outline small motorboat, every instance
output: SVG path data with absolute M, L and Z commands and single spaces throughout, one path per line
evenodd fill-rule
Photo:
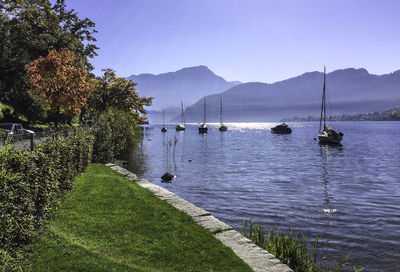
M 287 124 L 283 123 L 281 124 L 276 126 L 272 128 L 271 127 L 271 132 L 277 134 L 291 134 L 292 130 Z

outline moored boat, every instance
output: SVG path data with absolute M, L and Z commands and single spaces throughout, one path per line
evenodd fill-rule
M 206 133 L 208 132 L 208 128 L 206 124 L 206 98 L 204 98 L 204 104 L 203 119 L 203 123 L 199 126 L 198 130 L 200 134 Z
M 162 126 L 161 130 L 163 133 L 167 132 L 167 128 L 165 126 L 165 111 L 163 106 L 163 128 Z
M 184 115 L 183 102 L 181 102 L 181 123 L 176 126 L 176 131 L 184 131 L 185 129 L 185 122 Z
M 222 117 L 222 97 L 221 95 L 220 106 L 220 124 L 219 131 L 227 131 L 228 127 L 227 126 L 223 124 Z
M 321 109 L 321 113 L 319 130 L 318 137 L 319 143 L 324 144 L 340 144 L 344 134 L 341 132 L 337 133 L 332 127 L 327 126 L 326 121 L 326 70 L 324 66 L 324 75 L 323 92 Z M 322 125 L 323 122 L 323 127 Z
M 281 124 L 280 124 L 271 128 L 271 132 L 277 134 L 291 134 L 292 130 L 287 124 L 283 123 Z

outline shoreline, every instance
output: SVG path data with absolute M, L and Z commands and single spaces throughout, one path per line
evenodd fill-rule
M 280 262 L 276 257 L 265 250 L 260 248 L 238 232 L 234 230 L 228 225 L 214 217 L 207 211 L 177 196 L 173 193 L 164 188 L 154 184 L 142 178 L 137 177 L 136 175 L 124 168 L 112 163 L 108 163 L 106 166 L 123 175 L 128 179 L 134 182 L 143 188 L 145 188 L 152 192 L 155 196 L 162 200 L 164 200 L 177 209 L 182 211 L 189 215 L 196 223 L 208 231 L 212 232 L 213 236 L 220 241 L 226 246 L 232 249 L 236 255 L 251 267 L 254 271 L 259 272 L 267 271 L 270 272 L 293 272 L 287 265 Z

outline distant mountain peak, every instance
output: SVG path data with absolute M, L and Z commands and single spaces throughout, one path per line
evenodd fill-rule
M 174 73 L 180 74 L 178 73 L 187 74 L 206 74 L 215 75 L 215 73 L 210 70 L 207 66 L 201 65 L 200 66 L 186 67 L 179 70 L 175 72 L 171 72 Z
M 214 74 L 207 66 L 203 65 L 199 65 L 199 66 L 186 67 L 173 72 L 168 72 L 156 74 L 148 73 L 143 73 L 138 75 L 134 75 L 134 74 L 126 78 L 131 78 L 143 76 L 147 77 L 156 76 L 160 76 L 172 74 L 177 73 L 184 73 L 188 72 L 201 73 L 207 72 L 208 73 Z
M 350 76 L 366 76 L 370 75 L 368 71 L 364 68 L 357 68 L 359 69 L 353 68 L 345 68 L 347 69 L 342 69 L 336 70 L 328 74 L 334 75 L 338 75 L 343 76 L 341 75 Z
M 197 66 L 187 67 L 180 69 L 183 70 L 206 70 L 210 71 L 210 69 L 205 65 L 199 65 Z
M 180 104 L 181 100 L 186 105 L 190 105 L 202 97 L 211 94 L 222 92 L 236 85 L 240 84 L 240 82 L 229 82 L 217 75 L 206 66 L 204 65 L 198 65 L 200 66 L 186 67 L 173 72 L 163 73 L 156 75 L 147 73 L 138 75 L 133 75 L 127 78 L 134 81 L 137 85 L 136 89 L 141 96 L 154 97 L 152 110 L 157 110 L 163 107 L 174 107 Z

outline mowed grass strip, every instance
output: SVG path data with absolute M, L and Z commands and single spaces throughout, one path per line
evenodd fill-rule
M 128 180 L 121 175 L 101 164 L 91 164 L 85 173 L 76 179 L 73 190 L 62 202 L 53 221 L 36 242 L 31 247 L 32 252 L 30 258 L 32 271 L 253 271 L 229 249 L 220 242 L 208 231 L 200 227 L 186 214 L 174 208 L 166 202 L 157 198 L 149 191 Z

